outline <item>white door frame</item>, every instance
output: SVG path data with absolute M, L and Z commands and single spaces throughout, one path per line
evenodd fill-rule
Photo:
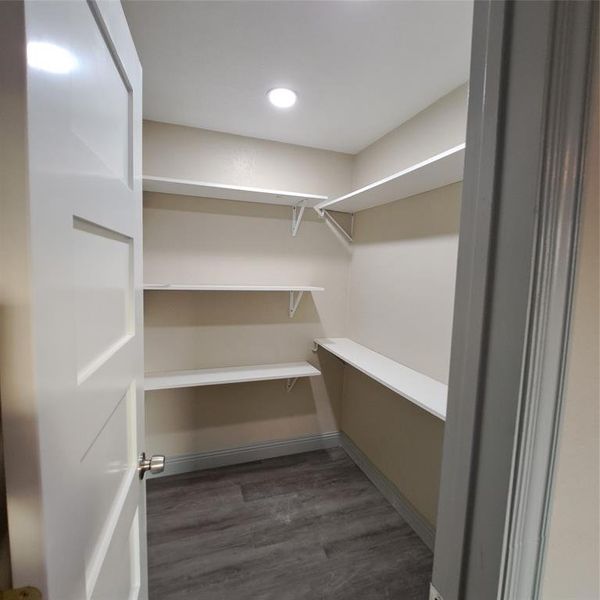
M 532 599 L 538 598 L 545 526 L 547 519 L 560 418 L 577 243 L 588 101 L 597 6 L 591 1 L 540 2 L 506 2 L 502 0 L 479 0 L 475 2 L 466 156 L 448 402 L 431 597 L 445 600 Z

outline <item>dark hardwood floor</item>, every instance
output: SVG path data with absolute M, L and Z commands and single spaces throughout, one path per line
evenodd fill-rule
M 148 540 L 150 599 L 158 600 L 427 600 L 433 555 L 411 529 L 342 450 L 337 448 L 148 481 Z

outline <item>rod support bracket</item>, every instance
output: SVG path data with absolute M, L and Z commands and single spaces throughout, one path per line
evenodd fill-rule
M 316 205 L 315 210 L 320 217 L 326 221 L 349 242 L 353 242 L 354 213 L 351 215 L 350 228 L 350 232 L 325 208 L 320 208 Z
M 293 388 L 296 383 L 298 378 L 297 377 L 295 378 L 288 378 L 286 382 L 286 392 L 288 392 L 289 393 Z

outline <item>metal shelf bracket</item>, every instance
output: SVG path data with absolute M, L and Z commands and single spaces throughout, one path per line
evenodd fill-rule
M 296 291 L 290 291 L 289 310 L 289 318 L 293 318 L 295 314 L 304 293 L 303 291 L 294 292 Z
M 289 393 L 293 388 L 296 383 L 298 378 L 288 378 L 286 382 L 286 391 Z
M 349 231 L 337 221 L 333 215 L 326 209 L 315 207 L 315 211 L 316 210 L 320 217 L 329 222 L 338 232 L 342 234 L 347 241 L 352 242 L 353 240 L 353 230 L 354 216 L 352 213 L 351 218 L 350 231 Z
M 303 199 L 292 207 L 292 225 L 291 227 L 292 235 L 294 238 L 297 234 L 306 206 L 305 202 Z

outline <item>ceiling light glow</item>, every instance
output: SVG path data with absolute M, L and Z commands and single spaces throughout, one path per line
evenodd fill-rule
M 297 100 L 297 94 L 293 90 L 285 88 L 274 88 L 269 91 L 267 95 L 269 100 L 275 107 L 280 108 L 288 108 L 293 107 Z
M 27 44 L 27 59 L 28 65 L 32 68 L 42 70 L 54 74 L 68 74 L 76 68 L 77 64 L 77 60 L 73 54 L 66 49 L 52 43 L 32 41 Z

